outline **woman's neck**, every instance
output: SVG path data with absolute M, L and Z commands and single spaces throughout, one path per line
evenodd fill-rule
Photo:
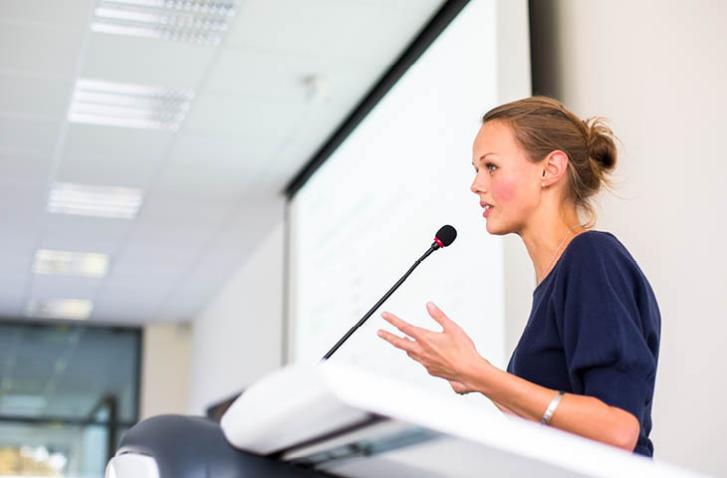
M 526 227 L 518 232 L 526 247 L 534 267 L 536 278 L 536 284 L 540 284 L 557 262 L 570 241 L 577 235 L 585 230 L 580 224 L 577 212 L 575 207 L 569 207 L 544 213 L 531 219 Z

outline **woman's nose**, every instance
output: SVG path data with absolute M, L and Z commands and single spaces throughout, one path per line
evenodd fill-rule
M 471 185 L 470 189 L 473 193 L 478 194 L 481 192 L 486 192 L 486 188 L 484 184 L 484 181 L 480 179 L 482 178 L 478 172 L 475 177 Z

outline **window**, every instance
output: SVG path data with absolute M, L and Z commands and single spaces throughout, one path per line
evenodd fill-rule
M 0 326 L 0 476 L 65 476 L 102 477 L 106 463 L 115 451 L 120 435 L 138 420 L 141 338 L 141 329 L 99 326 L 70 323 L 32 323 L 17 321 L 1 321 Z

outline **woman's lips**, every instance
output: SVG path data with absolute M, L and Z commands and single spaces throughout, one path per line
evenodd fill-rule
M 486 206 L 483 213 L 483 217 L 486 218 L 490 215 L 492 208 L 493 210 L 492 206 Z

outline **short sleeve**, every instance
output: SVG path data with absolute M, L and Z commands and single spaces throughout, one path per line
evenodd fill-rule
M 635 289 L 638 285 L 632 266 L 605 242 L 581 241 L 573 249 L 560 275 L 560 293 L 558 297 L 561 303 L 556 306 L 556 322 L 563 346 L 571 385 L 576 393 L 596 397 L 609 405 L 618 407 L 631 413 L 641 423 L 647 403 L 653 393 L 653 381 L 656 370 L 656 359 L 652 354 L 644 337 Z

